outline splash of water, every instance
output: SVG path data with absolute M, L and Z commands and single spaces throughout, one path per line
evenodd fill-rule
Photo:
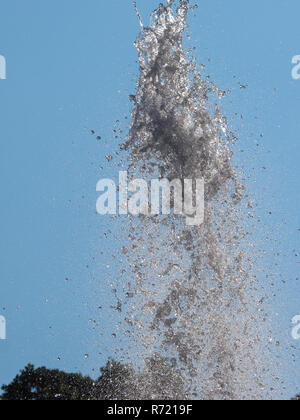
M 257 321 L 251 301 L 251 282 L 249 278 L 249 260 L 244 257 L 242 244 L 244 237 L 241 204 L 244 190 L 237 178 L 231 162 L 232 156 L 230 145 L 234 138 L 217 103 L 224 93 L 213 84 L 206 81 L 199 72 L 193 58 L 183 47 L 189 9 L 195 8 L 186 0 L 168 0 L 166 5 L 161 5 L 152 13 L 150 27 L 145 27 L 139 15 L 142 30 L 135 43 L 139 57 L 140 73 L 137 94 L 130 97 L 134 104 L 130 132 L 124 147 L 129 153 L 130 159 L 129 169 L 132 176 L 150 179 L 155 176 L 171 179 L 205 178 L 205 221 L 201 227 L 187 227 L 183 221 L 174 216 L 143 217 L 131 220 L 130 238 L 132 251 L 128 253 L 128 261 L 131 268 L 131 303 L 126 315 L 126 321 L 130 326 L 135 348 L 132 358 L 136 365 L 146 364 L 147 379 L 140 384 L 142 398 L 181 398 L 226 399 L 259 398 L 264 388 L 260 381 L 258 363 L 259 358 Z M 160 380 L 160 371 L 169 372 Z M 178 383 L 183 384 L 178 392 Z

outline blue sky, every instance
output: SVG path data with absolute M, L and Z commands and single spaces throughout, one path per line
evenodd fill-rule
M 112 129 L 117 119 L 124 119 L 130 106 L 128 96 L 134 89 L 137 71 L 136 54 L 133 43 L 140 28 L 130 0 L 99 1 L 55 0 L 42 2 L 37 0 L 9 0 L 1 3 L 0 52 L 7 60 L 7 80 L 0 80 L 0 181 L 1 185 L 0 292 L 0 314 L 7 318 L 7 341 L 0 341 L 0 383 L 7 383 L 28 363 L 96 375 L 116 344 L 111 334 L 118 319 L 108 316 L 107 284 L 116 242 L 113 238 L 106 240 L 104 235 L 110 227 L 108 220 L 101 219 L 95 214 L 96 182 L 103 174 L 99 169 L 105 162 L 105 155 L 110 154 L 113 140 Z M 236 148 L 235 163 L 244 164 L 252 174 L 248 187 L 259 203 L 258 213 L 262 220 L 256 239 L 264 245 L 265 237 L 271 234 L 278 239 L 267 245 L 262 265 L 274 268 L 276 281 L 284 280 L 272 301 L 274 317 L 274 328 L 283 341 L 280 361 L 285 367 L 287 388 L 283 395 L 287 397 L 300 390 L 299 366 L 299 342 L 291 340 L 291 318 L 300 313 L 299 260 L 299 198 L 300 120 L 299 115 L 300 81 L 291 79 L 292 57 L 300 53 L 299 30 L 300 1 L 256 0 L 249 2 L 212 0 L 199 3 L 199 9 L 190 18 L 190 32 L 198 63 L 206 64 L 206 71 L 219 87 L 233 90 L 224 103 L 224 110 L 229 116 L 240 115 L 231 123 L 239 132 L 240 141 Z M 145 21 L 158 2 L 154 0 L 138 0 L 137 4 Z M 89 130 L 94 130 L 105 140 L 98 143 Z M 240 83 L 248 86 L 240 90 Z

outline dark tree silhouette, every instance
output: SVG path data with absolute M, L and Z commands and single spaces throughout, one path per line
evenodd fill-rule
M 11 383 L 2 387 L 3 394 L 0 398 L 3 400 L 84 400 L 89 399 L 90 393 L 93 386 L 93 380 L 88 377 L 84 377 L 80 374 L 69 374 L 56 370 L 49 370 L 44 367 L 35 369 L 33 365 L 28 365 L 25 369 L 21 371 Z
M 0 400 L 111 400 L 138 399 L 138 394 L 137 377 L 133 369 L 128 365 L 123 365 L 112 360 L 109 360 L 106 366 L 101 369 L 101 375 L 98 380 L 94 381 L 88 377 L 84 377 L 80 374 L 70 374 L 62 372 L 58 370 L 49 370 L 44 367 L 35 369 L 33 365 L 29 365 L 22 370 L 10 384 L 2 386 L 3 393 Z
M 137 374 L 130 365 L 122 364 L 109 359 L 105 367 L 101 368 L 101 375 L 98 380 L 94 381 L 89 377 L 84 377 L 80 374 L 70 374 L 57 370 L 50 370 L 43 367 L 35 369 L 33 365 L 29 365 L 24 368 L 9 385 L 2 386 L 3 395 L 0 396 L 0 400 L 135 400 L 148 399 L 157 400 L 163 399 L 170 400 L 180 400 L 185 399 L 185 389 L 184 382 L 179 372 L 174 364 L 172 365 L 168 359 L 162 358 L 156 355 L 146 361 L 146 366 L 143 372 Z M 300 401 L 300 395 L 297 395 L 292 401 Z
M 80 374 L 70 374 L 62 372 L 58 370 L 49 370 L 44 367 L 35 369 L 33 365 L 29 365 L 22 370 L 10 384 L 2 387 L 3 394 L 0 398 L 0 400 L 130 400 L 153 399 L 183 399 L 184 391 L 184 384 L 179 372 L 169 361 L 156 355 L 157 356 L 147 359 L 144 371 L 140 373 L 136 373 L 130 365 L 122 364 L 113 360 L 109 360 L 104 368 L 100 368 L 101 374 L 98 380 L 94 381 L 88 377 L 84 377 Z

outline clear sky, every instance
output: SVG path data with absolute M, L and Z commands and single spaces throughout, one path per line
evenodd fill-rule
M 113 240 L 104 240 L 108 222 L 95 214 L 96 181 L 104 175 L 99 169 L 112 148 L 112 129 L 116 120 L 124 118 L 129 108 L 128 94 L 133 93 L 137 73 L 136 54 L 133 44 L 140 27 L 130 0 L 47 0 L 5 0 L 1 2 L 0 55 L 5 56 L 7 64 L 7 80 L 0 80 L 0 149 L 1 216 L 0 313 L 7 319 L 7 341 L 0 341 L 0 384 L 9 382 L 27 362 L 96 376 L 115 344 L 111 334 L 115 321 L 104 308 L 109 306 L 106 288 L 110 255 L 116 246 Z M 292 57 L 300 54 L 300 0 L 255 0 L 244 2 L 236 0 L 210 0 L 209 2 L 199 1 L 199 8 L 190 21 L 190 33 L 198 63 L 205 63 L 207 72 L 222 89 L 232 89 L 232 94 L 225 100 L 224 111 L 230 116 L 238 114 L 233 126 L 239 130 L 240 142 L 236 149 L 235 163 L 242 163 L 254 173 L 248 189 L 258 200 L 261 219 L 258 237 L 262 243 L 271 233 L 278 240 L 266 245 L 267 253 L 264 260 L 284 282 L 273 300 L 274 328 L 284 342 L 281 353 L 288 381 L 284 396 L 288 397 L 300 390 L 299 366 L 299 343 L 291 338 L 291 319 L 300 313 L 299 258 L 299 233 L 300 87 L 300 81 L 291 79 Z M 149 14 L 158 4 L 157 0 L 136 0 L 145 23 Z M 107 141 L 97 142 L 90 129 Z M 247 89 L 240 89 L 240 84 L 246 85 Z M 107 332 L 100 337 L 99 330 Z

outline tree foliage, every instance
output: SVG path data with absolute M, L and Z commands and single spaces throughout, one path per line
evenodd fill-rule
M 125 365 L 109 360 L 106 366 L 100 369 L 101 375 L 98 380 L 94 381 L 89 377 L 84 377 L 80 374 L 70 374 L 57 370 L 50 370 L 43 367 L 37 369 L 30 364 L 23 369 L 9 385 L 3 385 L 2 388 L 3 393 L 0 397 L 1 400 L 112 400 L 137 399 L 138 391 L 135 372 L 129 365 Z
M 3 393 L 0 399 L 5 400 L 119 400 L 162 399 L 182 399 L 184 394 L 184 385 L 179 373 L 166 359 L 156 356 L 147 360 L 145 368 L 142 372 L 136 373 L 130 365 L 122 364 L 113 360 L 109 360 L 104 368 L 100 368 L 101 376 L 95 381 L 88 377 L 84 377 L 80 374 L 70 374 L 57 370 L 50 370 L 43 367 L 37 369 L 32 365 L 26 366 L 9 385 L 4 385 L 2 388 Z
M 163 399 L 170 400 L 185 399 L 185 388 L 184 383 L 179 371 L 166 359 L 156 356 L 148 359 L 144 371 L 138 374 L 133 369 L 130 365 L 118 363 L 113 360 L 109 360 L 105 367 L 100 369 L 101 374 L 98 380 L 94 381 L 89 377 L 85 377 L 80 374 L 70 374 L 57 370 L 50 370 L 44 367 L 36 369 L 30 364 L 23 369 L 9 385 L 2 386 L 3 393 L 0 400 L 122 400 Z M 300 402 L 300 395 L 298 395 L 292 400 Z
M 43 367 L 36 369 L 30 364 L 24 368 L 11 383 L 2 387 L 3 394 L 0 398 L 3 400 L 84 400 L 89 398 L 90 392 L 93 385 L 93 380 L 88 377 L 84 377 L 80 374 L 70 374 L 57 370 L 50 370 Z

